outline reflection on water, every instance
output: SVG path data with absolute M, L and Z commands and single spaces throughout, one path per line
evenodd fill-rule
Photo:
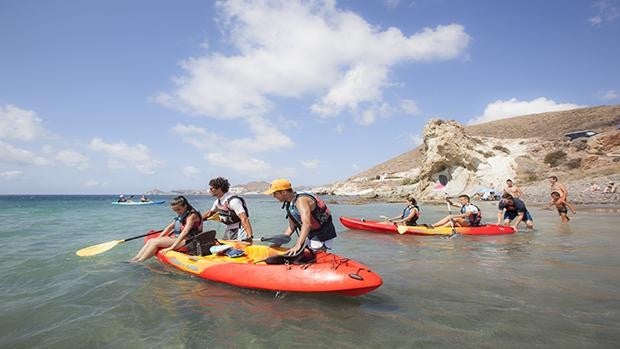
M 3 273 L 0 288 L 0 348 L 129 347 L 133 348 L 170 347 L 242 347 L 263 348 L 286 347 L 335 347 L 342 348 L 481 347 L 616 348 L 620 346 L 620 266 L 617 212 L 579 210 L 568 225 L 561 224 L 555 211 L 534 211 L 535 231 L 501 236 L 457 236 L 451 239 L 441 237 L 389 235 L 347 230 L 340 226 L 335 251 L 365 263 L 384 278 L 384 286 L 367 295 L 355 298 L 341 296 L 253 291 L 205 281 L 154 261 L 139 265 L 126 262 L 139 246 L 138 242 L 126 242 L 100 256 L 80 259 L 73 254 L 77 249 L 95 243 L 136 235 L 165 224 L 172 216 L 167 207 L 116 208 L 109 205 L 110 198 L 100 197 L 41 199 L 33 198 L 7 202 L 0 198 L 0 219 L 7 223 L 27 219 L 25 225 L 2 225 L 0 231 L 5 247 L 0 263 Z M 249 198 L 254 229 L 259 237 L 279 233 L 286 225 L 281 209 L 270 197 Z M 371 218 L 399 213 L 401 204 L 331 205 L 333 214 Z M 423 207 L 423 222 L 435 221 L 445 215 L 444 207 Z M 210 198 L 194 198 L 191 202 L 203 210 L 210 205 Z M 488 217 L 495 207 L 483 205 Z

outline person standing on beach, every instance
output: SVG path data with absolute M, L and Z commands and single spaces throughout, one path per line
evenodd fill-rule
M 511 194 L 504 193 L 501 200 L 499 201 L 498 206 L 497 224 L 499 225 L 503 222 L 504 225 L 511 225 L 517 232 L 518 230 L 517 226 L 521 221 L 525 221 L 527 229 L 533 229 L 533 219 L 522 200 L 517 198 L 513 198 Z M 514 219 L 514 224 L 510 224 Z
M 568 216 L 568 209 L 570 209 L 574 216 L 575 213 L 576 215 L 576 211 L 572 205 L 562 199 L 557 191 L 553 191 L 551 195 L 552 200 L 548 206 L 548 207 L 555 206 L 560 216 L 563 223 L 567 223 L 570 219 Z
M 249 213 L 244 199 L 240 196 L 228 194 L 230 186 L 229 181 L 222 177 L 211 179 L 209 183 L 211 195 L 216 198 L 211 208 L 202 214 L 202 219 L 205 220 L 214 215 L 219 214 L 220 220 L 226 227 L 223 238 L 225 240 L 242 240 L 247 242 L 251 242 L 253 237 L 253 232 L 249 217 Z
M 551 186 L 551 192 L 555 191 L 559 193 L 561 198 L 565 201 L 569 200 L 568 199 L 568 192 L 565 185 L 558 181 L 558 177 L 553 175 L 549 177 L 549 181 Z
M 306 247 L 315 252 L 327 250 L 332 248 L 333 241 L 337 236 L 331 213 L 325 202 L 313 193 L 305 192 L 297 192 L 293 191 L 291 183 L 286 179 L 275 179 L 271 184 L 269 189 L 263 194 L 272 195 L 278 201 L 283 203 L 282 208 L 286 210 L 289 224 L 285 230 L 284 234 L 290 236 L 299 229 L 299 236 L 293 248 L 285 252 L 285 255 L 294 256 L 301 254 Z
M 524 195 L 523 191 L 520 188 L 513 184 L 513 182 L 511 179 L 507 179 L 506 182 L 506 186 L 504 189 L 504 193 L 506 193 L 510 194 L 515 198 L 522 198 Z

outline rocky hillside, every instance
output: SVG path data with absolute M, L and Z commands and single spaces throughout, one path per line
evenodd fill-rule
M 620 175 L 620 131 L 617 126 L 620 119 L 620 105 L 538 114 L 505 119 L 478 125 L 464 126 L 454 121 L 430 120 L 425 127 L 423 145 L 417 148 L 341 182 L 314 190 L 321 192 L 342 195 L 363 195 L 389 198 L 413 195 L 423 200 L 433 200 L 448 195 L 463 193 L 474 194 L 481 186 L 501 190 L 505 180 L 511 178 L 520 185 L 544 188 L 548 187 L 546 180 L 549 175 L 555 175 L 565 182 L 595 180 L 606 182 Z M 585 129 L 593 130 L 601 133 L 589 138 L 581 138 L 571 141 L 564 137 L 564 133 Z M 446 188 L 437 185 L 440 174 L 449 179 Z

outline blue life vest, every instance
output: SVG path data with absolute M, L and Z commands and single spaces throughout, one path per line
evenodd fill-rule
M 417 209 L 417 213 L 409 220 L 405 222 L 406 225 L 413 226 L 417 225 L 417 220 L 419 217 L 420 208 L 416 205 L 408 205 L 404 208 L 401 219 L 402 218 L 403 219 L 409 216 L 409 215 L 414 208 Z
M 467 212 L 467 208 L 468 206 L 472 206 L 476 208 L 477 212 L 472 215 L 469 215 L 467 218 L 470 224 L 470 226 L 479 226 L 482 218 L 482 216 L 480 208 L 475 205 L 471 203 L 462 206 L 460 210 L 461 214 L 465 214 Z
M 300 196 L 306 196 L 311 198 L 315 203 L 315 208 L 311 213 L 311 225 L 308 239 L 311 239 L 315 237 L 320 241 L 326 241 L 337 237 L 331 214 L 329 209 L 326 205 L 323 200 L 311 193 L 301 192 L 296 194 L 291 203 L 285 203 L 285 207 L 287 212 L 287 218 L 290 218 L 298 229 L 300 229 L 302 225 L 302 221 L 300 213 L 295 204 L 297 200 Z
M 202 232 L 203 226 L 202 216 L 198 211 L 189 209 L 182 214 L 175 217 L 174 222 L 174 233 L 175 237 L 179 236 L 185 226 L 187 219 L 189 215 L 194 214 L 198 215 L 198 220 L 194 223 L 194 227 L 187 233 L 186 239 L 194 236 Z
M 226 199 L 225 204 L 218 208 L 218 212 L 220 217 L 220 221 L 225 224 L 229 225 L 241 222 L 241 220 L 238 216 L 234 210 L 230 209 L 229 203 L 233 199 L 239 199 L 241 202 L 246 215 L 249 217 L 249 212 L 247 208 L 246 204 L 243 198 L 239 196 L 235 196 L 233 195 Z

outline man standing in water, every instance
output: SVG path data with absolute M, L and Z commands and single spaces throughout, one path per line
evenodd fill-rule
M 216 198 L 211 209 L 202 214 L 203 221 L 215 214 L 219 214 L 220 220 L 226 227 L 223 238 L 225 240 L 237 240 L 252 241 L 253 235 L 252 227 L 249 220 L 249 213 L 247 207 L 243 198 L 239 196 L 228 194 L 230 185 L 227 179 L 221 177 L 217 177 L 209 181 L 211 195 Z
M 567 201 L 568 192 L 565 186 L 565 185 L 558 181 L 558 177 L 553 175 L 549 177 L 549 179 L 551 192 L 558 192 L 560 195 L 560 199 L 564 200 L 562 201 Z
M 517 198 L 513 198 L 511 194 L 504 193 L 501 200 L 499 201 L 498 206 L 497 225 L 501 225 L 503 220 L 503 225 L 510 225 L 511 220 L 515 220 L 512 226 L 516 231 L 518 230 L 517 226 L 521 221 L 525 221 L 528 230 L 533 229 L 533 219 L 526 207 L 524 202 Z
M 522 198 L 524 195 L 523 191 L 518 187 L 515 185 L 513 185 L 513 181 L 511 179 L 507 179 L 506 182 L 506 186 L 504 189 L 504 193 L 506 193 L 510 194 L 515 198 Z
M 293 256 L 297 255 L 302 252 L 306 246 L 314 252 L 331 249 L 333 244 L 333 239 L 336 238 L 336 232 L 330 211 L 324 202 L 319 197 L 312 193 L 302 192 L 298 193 L 293 191 L 291 183 L 286 179 L 276 179 L 271 184 L 270 188 L 263 193 L 271 195 L 279 201 L 283 203 L 283 208 L 286 209 L 289 222 L 284 234 L 290 236 L 299 228 L 299 236 L 294 247 L 285 252 L 286 255 Z

